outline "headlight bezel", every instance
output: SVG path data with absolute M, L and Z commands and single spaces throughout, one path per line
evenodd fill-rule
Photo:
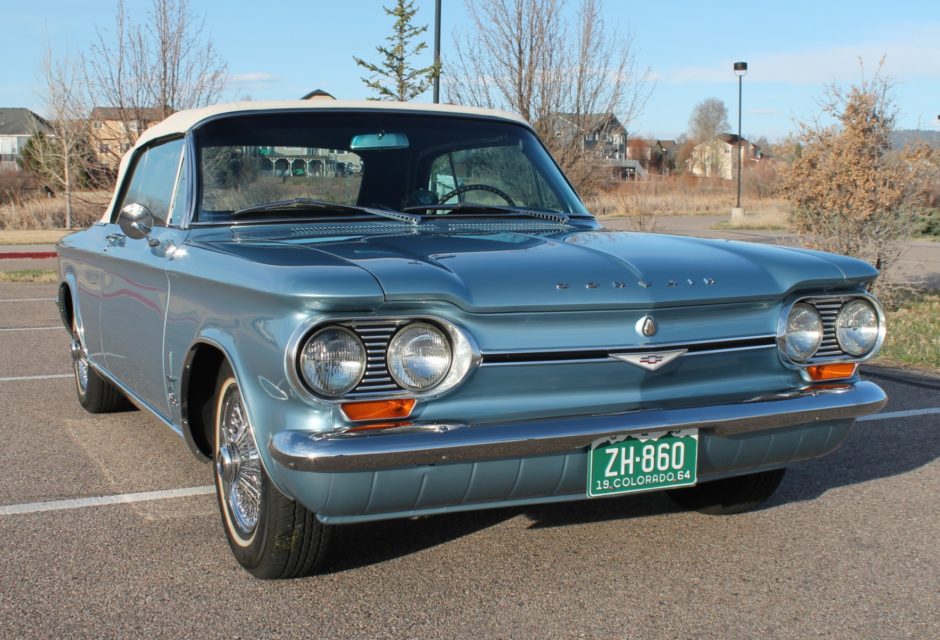
M 386 350 L 386 365 L 389 375 L 397 385 L 410 392 L 421 393 L 431 390 L 445 381 L 454 363 L 454 357 L 453 346 L 447 333 L 432 323 L 421 321 L 414 321 L 401 326 L 389 339 Z M 420 330 L 422 328 L 439 335 L 446 347 L 447 366 L 434 382 L 423 387 L 419 385 L 410 384 L 398 373 L 393 365 L 393 349 L 406 333 L 410 330 Z
M 336 324 L 328 324 L 313 331 L 302 341 L 297 357 L 297 365 L 300 378 L 306 388 L 319 396 L 333 399 L 342 397 L 356 388 L 361 382 L 365 373 L 368 360 L 368 353 L 360 336 L 354 331 L 347 327 Z M 355 380 L 351 385 L 347 385 L 342 391 L 331 392 L 318 388 L 304 372 L 303 359 L 309 345 L 320 336 L 330 331 L 343 333 L 350 337 L 361 352 L 358 374 L 355 376 Z
M 450 321 L 437 316 L 421 315 L 385 315 L 375 317 L 353 316 L 339 316 L 309 320 L 301 324 L 292 334 L 286 350 L 285 369 L 288 380 L 300 399 L 313 406 L 371 400 L 379 400 L 400 398 L 433 399 L 451 391 L 463 383 L 482 362 L 482 354 L 476 341 L 467 330 Z M 443 331 L 450 341 L 452 358 L 451 365 L 447 374 L 438 384 L 425 391 L 412 391 L 401 388 L 390 389 L 365 393 L 353 390 L 341 396 L 330 397 L 318 393 L 306 384 L 300 367 L 300 355 L 309 338 L 319 331 L 329 326 L 341 326 L 354 332 L 381 323 L 394 323 L 398 326 L 389 337 L 388 342 L 399 330 L 414 322 L 428 323 Z
M 783 320 L 784 327 L 782 345 L 782 351 L 790 361 L 799 364 L 804 364 L 812 360 L 821 346 L 825 336 L 825 326 L 821 315 L 817 308 L 808 302 L 803 301 L 799 301 L 790 305 Z M 792 315 L 799 310 L 806 310 L 814 316 L 815 320 L 818 324 L 818 337 L 814 346 L 808 356 L 801 358 L 794 355 L 791 351 L 791 345 L 794 341 L 791 336 L 790 329 L 790 320 Z
M 878 348 L 884 336 L 884 327 L 883 322 L 880 316 L 878 307 L 869 300 L 862 298 L 856 298 L 848 301 L 841 307 L 835 319 L 834 326 L 834 332 L 837 343 L 843 352 L 854 358 L 863 358 Z M 871 346 L 857 354 L 847 349 L 840 334 L 840 322 L 849 307 L 856 304 L 860 304 L 869 308 L 875 317 L 876 326 L 875 328 L 876 334 Z
M 855 292 L 843 294 L 828 294 L 804 295 L 792 298 L 782 307 L 777 326 L 777 343 L 779 356 L 787 367 L 801 370 L 813 365 L 835 363 L 862 363 L 876 356 L 882 347 L 886 332 L 886 325 L 884 312 L 879 300 L 867 292 Z M 788 355 L 786 347 L 786 332 L 791 309 L 796 305 L 803 303 L 818 307 L 838 305 L 838 311 L 831 318 L 831 324 L 827 325 L 826 317 L 823 317 L 823 341 L 816 354 L 803 361 L 793 360 Z M 868 352 L 858 356 L 854 356 L 844 351 L 836 338 L 835 321 L 845 306 L 855 300 L 861 300 L 871 305 L 875 312 L 878 320 L 878 333 L 874 344 Z M 830 347 L 825 346 L 830 338 L 834 341 L 840 353 L 832 355 L 816 355 Z

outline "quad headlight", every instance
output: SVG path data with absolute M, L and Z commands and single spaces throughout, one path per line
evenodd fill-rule
M 481 361 L 480 351 L 470 333 L 443 318 L 393 318 L 343 319 L 295 334 L 288 352 L 290 366 L 287 373 L 296 388 L 327 400 L 340 402 L 404 396 L 425 398 L 442 394 L 460 384 Z
M 811 358 L 819 348 L 823 339 L 823 324 L 820 314 L 812 305 L 805 303 L 797 303 L 792 306 L 787 317 L 784 339 L 786 355 L 794 362 L 803 362 Z
M 836 339 L 840 347 L 845 353 L 856 357 L 865 355 L 874 349 L 879 339 L 880 329 L 879 315 L 873 304 L 864 299 L 854 299 L 844 305 L 838 313 L 835 323 L 835 331 Z
M 447 335 L 435 326 L 424 322 L 414 322 L 407 325 L 395 334 L 389 343 L 387 353 L 387 362 L 389 373 L 396 383 L 405 389 L 420 392 L 434 387 L 444 380 L 451 368 L 453 360 L 453 350 Z
M 303 347 L 299 359 L 300 370 L 307 385 L 316 392 L 327 397 L 336 397 L 353 390 L 362 378 L 366 368 L 367 356 L 365 347 L 357 335 L 351 330 L 341 326 L 330 326 L 313 333 Z

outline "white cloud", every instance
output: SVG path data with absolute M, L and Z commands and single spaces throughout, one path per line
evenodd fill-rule
M 888 39 L 881 41 L 751 55 L 744 55 L 750 65 L 745 82 L 761 82 L 800 85 L 818 85 L 834 82 L 839 83 L 856 82 L 862 75 L 859 59 L 864 60 L 864 74 L 871 75 L 884 55 L 885 59 L 884 73 L 902 81 L 910 79 L 940 79 L 940 25 L 906 30 L 902 39 Z M 735 80 L 730 61 L 721 61 L 710 65 L 685 67 L 667 75 L 666 80 L 672 83 L 702 82 L 707 83 L 729 83 Z
M 229 75 L 228 86 L 234 88 L 256 88 L 269 85 L 281 79 L 277 76 L 268 72 L 248 72 Z

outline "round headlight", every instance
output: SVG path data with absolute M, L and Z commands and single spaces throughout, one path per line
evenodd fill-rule
M 317 331 L 307 341 L 301 353 L 299 361 L 301 371 L 306 382 L 313 390 L 325 396 L 334 397 L 342 395 L 354 389 L 361 379 L 365 371 L 367 358 L 366 351 L 361 341 L 351 330 L 338 326 L 332 326 Z
M 843 352 L 853 356 L 861 356 L 869 352 L 875 345 L 878 339 L 879 331 L 879 320 L 878 315 L 873 305 L 866 300 L 856 299 L 844 305 L 837 316 L 835 326 L 836 339 Z
M 431 324 L 420 322 L 414 322 L 406 326 L 393 336 L 388 346 L 387 355 L 388 369 L 394 381 L 407 390 L 422 391 L 432 388 L 443 380 L 450 369 L 452 361 L 451 343 L 443 332 Z
M 823 325 L 820 315 L 814 307 L 805 303 L 796 303 L 791 309 L 787 318 L 786 333 L 786 354 L 792 361 L 801 362 L 807 360 L 815 354 L 823 340 Z

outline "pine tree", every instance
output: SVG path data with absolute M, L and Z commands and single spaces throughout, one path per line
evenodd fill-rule
M 409 101 L 428 89 L 439 71 L 435 65 L 416 69 L 410 65 L 409 60 L 423 51 L 428 46 L 423 41 L 412 47 L 411 41 L 427 31 L 427 25 L 417 26 L 411 24 L 417 11 L 412 0 L 398 0 L 393 8 L 383 7 L 386 14 L 396 19 L 393 29 L 393 34 L 387 37 L 390 46 L 380 46 L 375 48 L 382 57 L 381 63 L 374 64 L 354 56 L 356 64 L 371 73 L 371 77 L 361 77 L 364 84 L 378 95 L 373 99 L 382 100 Z

